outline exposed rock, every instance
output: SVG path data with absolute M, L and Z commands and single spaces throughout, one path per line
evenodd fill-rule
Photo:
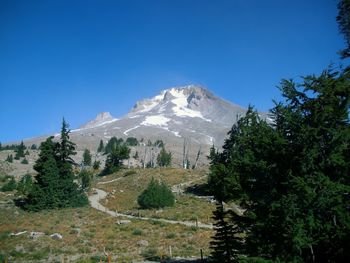
M 29 236 L 31 239 L 36 239 L 40 237 L 45 235 L 45 233 L 41 232 L 31 232 Z
M 54 239 L 59 240 L 63 239 L 63 236 L 62 235 L 58 233 L 55 233 L 49 236 Z
M 132 222 L 129 220 L 118 220 L 116 223 L 120 225 L 124 224 L 128 224 Z

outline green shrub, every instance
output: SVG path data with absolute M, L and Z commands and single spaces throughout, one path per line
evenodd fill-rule
M 142 235 L 142 231 L 139 229 L 134 229 L 132 233 L 134 235 Z
M 87 190 L 89 190 L 91 186 L 93 179 L 93 173 L 91 171 L 84 169 L 79 173 L 79 178 L 81 179 L 82 189 Z
M 163 183 L 160 183 L 156 181 L 152 178 L 152 179 L 148 186 L 141 194 L 138 198 L 138 204 L 139 204 L 141 208 L 147 209 L 152 208 L 161 208 L 169 206 L 173 206 L 175 202 L 175 198 L 173 194 L 166 184 L 162 182 Z
M 96 160 L 93 162 L 93 168 L 94 170 L 98 170 L 100 168 L 101 162 Z
M 3 192 L 12 191 L 16 189 L 17 185 L 15 180 L 14 177 L 11 177 L 11 178 L 1 189 Z
M 21 162 L 21 164 L 28 164 L 29 163 L 27 159 L 25 157 Z

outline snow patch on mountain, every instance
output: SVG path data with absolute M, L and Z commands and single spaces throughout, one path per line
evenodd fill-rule
M 136 129 L 140 127 L 140 125 L 138 125 L 136 126 L 124 131 L 123 134 L 127 136 L 129 132 Z
M 150 126 L 167 126 L 167 123 L 171 120 L 163 115 L 150 115 L 152 116 L 147 116 L 143 122 L 142 121 L 141 125 Z
M 176 116 L 181 117 L 196 117 L 200 118 L 209 122 L 211 122 L 211 120 L 204 118 L 204 117 L 201 112 L 193 110 L 189 108 L 188 107 L 188 98 L 184 93 L 184 89 L 179 89 L 173 88 L 169 90 L 169 93 L 175 98 L 170 101 L 175 105 L 172 109 Z
M 141 106 L 142 108 L 141 110 L 137 110 L 137 112 L 142 113 L 148 112 L 152 110 L 154 108 L 164 99 L 164 95 L 166 91 L 162 91 L 160 94 L 150 99 L 145 100 L 135 105 L 137 107 L 133 107 L 136 108 L 136 109 Z

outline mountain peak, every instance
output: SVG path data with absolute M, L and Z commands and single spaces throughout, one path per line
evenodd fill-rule
M 149 112 L 157 106 L 164 103 L 171 102 L 176 104 L 181 103 L 181 106 L 184 107 L 191 108 L 191 104 L 196 100 L 198 106 L 198 100 L 201 100 L 202 98 L 211 99 L 216 98 L 213 94 L 205 88 L 201 86 L 193 85 L 186 85 L 188 86 L 173 87 L 162 91 L 156 96 L 152 98 L 142 100 L 137 102 L 134 106 L 131 112 L 132 114 Z
M 88 122 L 80 127 L 79 128 L 79 129 L 83 129 L 92 128 L 106 124 L 117 120 L 109 113 L 111 112 L 101 112 L 92 120 Z

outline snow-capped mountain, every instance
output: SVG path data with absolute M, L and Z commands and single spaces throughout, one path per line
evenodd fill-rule
M 152 98 L 142 100 L 137 102 L 127 115 L 117 118 L 113 117 L 110 113 L 106 112 L 98 114 L 96 118 L 79 127 L 80 128 L 71 131 L 70 137 L 77 145 L 78 151 L 87 148 L 95 152 L 101 139 L 106 143 L 110 138 L 114 136 L 118 138 L 136 137 L 139 141 L 146 142 L 150 141 L 154 142 L 161 139 L 165 142 L 167 150 L 170 150 L 173 154 L 174 163 L 180 164 L 182 160 L 184 140 L 189 146 L 189 154 L 194 158 L 200 148 L 202 153 L 202 162 L 206 164 L 209 149 L 213 144 L 218 147 L 222 145 L 226 137 L 229 130 L 239 117 L 245 115 L 246 109 L 226 101 L 216 96 L 205 88 L 193 85 L 182 87 L 177 87 L 164 90 Z M 26 141 L 27 144 L 38 143 L 46 138 L 39 137 L 35 139 Z M 132 150 L 146 153 L 142 145 L 137 148 Z M 262 118 L 267 114 L 261 113 Z M 56 133 L 55 138 L 61 136 Z
M 228 130 L 236 120 L 238 116 L 245 114 L 245 109 L 217 97 L 208 90 L 198 86 L 190 85 L 190 86 L 171 88 L 163 91 L 158 95 L 152 98 L 138 101 L 129 113 L 125 116 L 119 119 L 114 118 L 108 113 L 101 113 L 93 120 L 83 125 L 78 129 L 73 131 L 73 136 L 92 134 L 96 137 L 107 140 L 113 136 L 122 137 L 132 137 L 148 139 L 162 139 L 174 141 L 186 139 L 191 139 L 194 143 L 210 145 L 214 144 L 221 145 L 226 135 Z

